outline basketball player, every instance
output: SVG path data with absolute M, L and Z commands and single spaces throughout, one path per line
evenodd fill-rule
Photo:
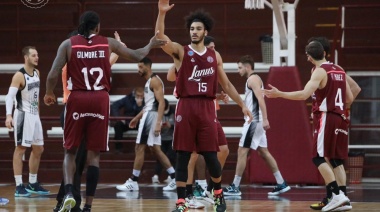
M 16 186 L 15 197 L 25 197 L 29 196 L 33 193 L 45 195 L 51 193 L 41 186 L 37 179 L 37 175 L 41 157 L 44 150 L 43 132 L 39 114 L 40 73 L 36 68 L 39 59 L 37 49 L 32 46 L 27 46 L 22 49 L 22 53 L 24 57 L 24 67 L 22 68 L 13 76 L 8 93 L 6 97 L 6 117 L 5 126 L 10 129 L 14 126 L 15 149 L 13 157 L 13 167 Z M 26 188 L 24 185 L 22 179 L 22 173 L 23 163 L 22 158 L 25 153 L 27 147 L 32 147 L 32 149 L 29 160 L 29 182 Z M 16 98 L 16 104 L 14 114 L 12 118 L 13 103 Z
M 179 100 L 177 105 L 173 147 L 177 152 L 176 176 L 178 200 L 174 212 L 181 212 L 189 210 L 185 202 L 186 192 L 186 183 L 188 175 L 187 167 L 191 153 L 195 151 L 203 155 L 213 182 L 214 182 L 214 207 L 216 211 L 226 211 L 226 205 L 221 187 L 221 166 L 217 156 L 218 147 L 215 105 L 214 101 L 216 93 L 218 81 L 226 93 L 241 107 L 244 114 L 251 121 L 252 115 L 247 108 L 234 87 L 228 79 L 223 69 L 223 62 L 219 53 L 209 49 L 204 46 L 204 38 L 212 28 L 213 24 L 213 20 L 209 14 L 201 10 L 193 12 L 186 18 L 186 25 L 190 35 L 191 40 L 191 44 L 184 46 L 171 41 L 164 33 L 165 27 L 164 25 L 166 13 L 175 5 L 169 5 L 169 0 L 159 0 L 158 6 L 159 12 L 156 24 L 156 30 L 159 30 L 158 38 L 169 40 L 168 44 L 162 47 L 165 52 L 173 58 L 178 74 L 176 81 L 176 90 Z
M 275 187 L 268 195 L 272 196 L 289 191 L 291 189 L 283 178 L 280 172 L 276 161 L 268 150 L 268 146 L 266 134 L 266 130 L 270 129 L 270 125 L 268 119 L 266 105 L 262 93 L 263 83 L 260 77 L 254 73 L 254 59 L 249 55 L 245 55 L 240 58 L 238 62 L 238 71 L 241 76 L 248 78 L 245 87 L 245 103 L 249 108 L 252 113 L 254 118 L 252 122 L 244 124 L 243 129 L 242 136 L 239 143 L 239 147 L 237 152 L 238 156 L 235 175 L 233 182 L 228 187 L 224 188 L 224 195 L 239 196 L 241 195 L 240 188 L 240 182 L 246 166 L 247 157 L 250 151 L 250 149 L 257 150 L 259 154 L 271 170 L 277 183 Z
M 139 75 L 147 80 L 144 89 L 144 98 L 145 106 L 141 112 L 130 121 L 129 126 L 131 128 L 135 128 L 138 122 L 141 120 L 138 130 L 135 149 L 135 157 L 132 175 L 124 184 L 116 186 L 117 189 L 123 191 L 139 191 L 138 181 L 144 161 L 145 150 L 148 145 L 157 158 L 166 169 L 171 178 L 171 180 L 168 185 L 163 188 L 164 191 L 176 190 L 175 175 L 175 171 L 168 158 L 161 150 L 161 123 L 165 107 L 164 92 L 164 86 L 162 80 L 155 74 L 151 71 L 152 62 L 149 58 L 145 57 L 138 64 L 138 71 Z
M 326 193 L 331 195 L 331 199 L 322 209 L 322 211 L 331 211 L 350 201 L 340 189 L 339 189 L 333 169 L 339 167 L 340 170 L 344 170 L 343 163 L 343 159 L 347 158 L 348 154 L 348 121 L 345 115 L 346 104 L 351 104 L 353 100 L 353 96 L 346 78 L 346 74 L 342 68 L 326 61 L 325 54 L 322 44 L 316 41 L 312 41 L 306 47 L 306 54 L 309 62 L 316 66 L 312 74 L 310 79 L 303 90 L 291 92 L 283 92 L 269 84 L 270 90 L 264 90 L 265 95 L 270 98 L 274 98 L 279 97 L 292 100 L 304 100 L 312 95 L 313 106 L 314 144 L 313 152 L 314 156 L 313 161 L 324 179 L 326 186 Z M 327 163 L 325 158 L 329 158 L 331 166 Z
M 126 59 L 133 61 L 139 61 L 148 54 L 151 49 L 165 44 L 166 42 L 153 37 L 148 45 L 141 49 L 133 50 L 127 48 L 113 38 L 107 38 L 99 35 L 100 25 L 100 20 L 98 14 L 92 11 L 87 11 L 81 15 L 78 31 L 79 35 L 74 36 L 62 42 L 59 48 L 51 70 L 48 75 L 46 86 L 46 93 L 44 99 L 45 105 L 53 105 L 56 99 L 53 91 L 55 87 L 63 67 L 67 62 L 67 75 L 69 83 L 68 87 L 71 92 L 66 104 L 66 108 L 64 138 L 65 156 L 63 166 L 65 186 L 65 195 L 60 212 L 65 211 L 69 211 L 76 204 L 72 194 L 73 188 L 73 178 L 75 170 L 75 158 L 76 150 L 84 136 L 87 142 L 87 165 L 88 163 L 86 182 L 86 203 L 82 211 L 91 211 L 91 206 L 97 185 L 99 174 L 99 155 L 100 151 L 108 151 L 109 92 L 111 72 L 109 59 L 111 51 Z
M 346 178 L 346 174 L 344 170 L 340 169 L 344 166 L 343 165 L 337 167 L 333 169 L 336 180 L 340 190 L 347 196 Z M 325 52 L 325 55 L 326 61 L 329 56 L 330 49 L 330 45 L 329 40 L 325 37 L 313 37 L 308 40 L 308 44 L 309 43 L 313 41 L 316 41 L 322 44 L 323 47 Z M 348 75 L 346 75 L 346 79 L 350 87 L 351 91 L 353 95 L 353 99 L 356 99 L 357 95 L 360 93 L 361 89 L 357 83 Z M 326 204 L 327 206 L 328 200 L 332 198 L 331 197 L 332 193 L 328 192 L 327 197 L 323 198 L 321 202 L 310 205 L 310 209 L 311 208 L 315 210 L 321 210 Z M 343 205 L 337 208 L 336 211 L 344 211 L 351 210 L 352 206 L 350 202 L 348 201 Z M 349 117 L 349 109 L 350 105 L 347 105 L 346 110 L 346 116 Z M 325 158 L 327 163 L 329 163 L 329 159 Z M 312 72 L 314 71 L 315 67 L 313 67 Z M 316 103 L 316 107 L 318 108 L 318 106 Z M 312 117 L 314 118 L 313 114 L 312 112 Z

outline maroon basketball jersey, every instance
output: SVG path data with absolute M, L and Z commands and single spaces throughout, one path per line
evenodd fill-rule
M 346 75 L 344 71 L 340 67 L 328 62 L 324 62 L 321 66 L 326 72 L 328 77 L 326 86 L 322 89 L 318 89 L 314 92 L 313 97 L 313 112 L 319 112 L 317 111 L 326 112 L 333 112 L 339 114 L 345 114 L 346 89 Z
M 176 80 L 176 92 L 179 98 L 191 97 L 200 96 L 215 98 L 217 89 L 217 85 L 218 81 L 217 76 L 217 60 L 216 56 L 215 51 L 207 48 L 203 52 L 199 53 L 193 50 L 189 44 L 188 46 L 184 46 L 184 55 L 181 66 L 178 72 L 178 76 Z
M 68 89 L 73 91 L 78 90 L 90 90 L 94 91 L 101 90 L 109 91 L 110 87 L 111 67 L 109 61 L 109 47 L 107 38 L 102 36 L 94 35 L 87 39 L 80 35 L 70 37 L 71 42 L 71 46 L 72 50 L 70 60 L 67 65 L 67 71 Z

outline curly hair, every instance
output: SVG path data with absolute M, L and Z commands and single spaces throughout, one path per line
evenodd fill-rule
M 186 27 L 189 31 L 190 30 L 191 24 L 194 22 L 200 22 L 204 24 L 206 30 L 210 32 L 212 29 L 214 24 L 214 20 L 210 14 L 202 9 L 199 9 L 195 11 L 190 13 L 189 15 L 185 17 Z
M 95 29 L 100 22 L 100 20 L 99 16 L 96 12 L 92 11 L 87 11 L 81 15 L 80 20 L 79 19 L 80 24 L 78 28 L 78 32 L 81 36 L 82 35 L 87 38 L 90 36 L 90 31 Z

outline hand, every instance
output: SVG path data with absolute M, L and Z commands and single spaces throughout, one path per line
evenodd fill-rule
M 265 89 L 262 91 L 265 96 L 269 98 L 276 98 L 280 96 L 280 91 L 275 87 L 269 84 L 268 86 L 272 89 L 270 90 Z
M 270 128 L 269 122 L 268 119 L 264 119 L 263 122 L 263 127 L 265 130 L 269 130 Z
M 169 5 L 169 0 L 159 0 L 158 4 L 158 8 L 160 12 L 165 12 L 165 13 L 170 10 L 174 7 L 174 4 Z
M 129 123 L 129 128 L 136 128 L 138 121 L 136 118 L 133 118 Z
M 225 104 L 228 104 L 229 100 L 229 96 L 225 93 L 223 92 L 225 91 L 221 91 L 221 93 L 216 95 L 217 100 L 223 101 Z
M 160 123 L 156 123 L 154 134 L 155 137 L 158 137 L 160 135 L 161 129 L 161 124 Z
M 244 116 L 250 118 L 246 121 L 249 123 L 251 123 L 253 118 L 251 111 L 244 105 L 242 108 L 242 113 L 243 111 Z
M 119 35 L 117 31 L 115 31 L 114 34 L 115 39 L 120 42 L 121 42 L 120 36 Z
M 167 44 L 169 42 L 165 40 L 157 39 L 157 37 L 159 33 L 159 31 L 157 31 L 154 36 L 154 37 L 151 38 L 150 43 L 149 43 L 152 48 L 158 48 L 163 46 Z
M 48 106 L 52 105 L 56 102 L 56 98 L 54 94 L 54 93 L 50 94 L 45 94 L 44 99 L 44 103 Z
M 13 127 L 13 120 L 12 115 L 7 115 L 6 118 L 5 125 L 8 129 L 12 129 Z

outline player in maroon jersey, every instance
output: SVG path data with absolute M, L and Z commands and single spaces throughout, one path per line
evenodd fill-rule
M 346 184 L 346 173 L 345 173 L 343 165 L 342 165 L 333 169 L 339 189 L 343 191 L 343 192 L 347 197 Z M 325 55 L 326 61 L 329 57 L 330 47 L 330 43 L 328 39 L 325 37 L 313 37 L 308 40 L 308 43 L 315 41 L 321 43 L 325 52 Z M 346 79 L 349 85 L 350 85 L 350 89 L 353 95 L 353 99 L 356 99 L 357 95 L 360 93 L 361 89 L 359 85 L 348 75 L 346 73 Z M 312 204 L 309 207 L 315 210 L 320 210 L 326 205 L 327 205 L 329 199 L 331 199 L 331 195 L 323 198 L 321 202 Z M 336 211 L 344 211 L 351 210 L 352 206 L 350 202 L 347 202 L 347 203 L 337 208 Z M 350 112 L 350 105 L 346 105 L 346 111 L 345 115 L 349 120 Z M 327 163 L 329 163 L 329 159 L 325 158 Z M 314 71 L 315 67 L 313 67 L 311 73 Z M 312 114 L 312 118 L 314 118 L 313 113 Z
M 86 137 L 88 154 L 87 159 L 88 163 L 86 187 L 86 203 L 83 211 L 91 211 L 91 206 L 98 180 L 99 172 L 99 152 L 108 150 L 108 130 L 109 108 L 109 96 L 111 71 L 109 59 L 110 53 L 114 52 L 121 57 L 135 62 L 139 61 L 147 55 L 152 48 L 156 48 L 167 43 L 166 41 L 158 40 L 155 35 L 146 47 L 135 50 L 129 49 L 113 38 L 107 38 L 99 35 L 100 25 L 100 20 L 98 14 L 92 11 L 88 11 L 81 15 L 78 31 L 79 35 L 71 37 L 62 42 L 59 48 L 55 59 L 47 78 L 46 87 L 46 93 L 44 99 L 45 105 L 52 105 L 56 100 L 55 96 L 53 92 L 64 65 L 67 63 L 67 68 L 68 88 L 71 92 L 66 104 L 66 110 L 64 132 L 64 139 L 65 155 L 63 167 L 66 194 L 60 211 L 69 211 L 75 204 L 75 200 L 72 195 L 73 185 L 73 177 L 75 170 L 75 157 L 76 151 L 83 137 Z
M 219 52 L 208 49 L 204 45 L 204 38 L 213 26 L 213 20 L 209 14 L 201 10 L 195 11 L 186 17 L 186 24 L 191 40 L 191 44 L 183 46 L 170 40 L 164 33 L 165 28 L 164 24 L 166 13 L 175 5 L 170 5 L 168 0 L 159 0 L 158 6 L 159 12 L 156 24 L 156 28 L 159 32 L 158 37 L 169 41 L 162 49 L 173 58 L 176 67 L 178 71 L 178 76 L 176 82 L 176 92 L 179 99 L 176 112 L 176 126 L 174 132 L 174 138 L 173 147 L 177 152 L 176 178 L 178 199 L 175 211 L 182 212 L 188 210 L 185 200 L 186 195 L 187 167 L 191 153 L 195 151 L 203 155 L 213 182 L 214 182 L 214 197 L 215 203 L 214 207 L 216 211 L 225 211 L 226 207 L 221 186 L 221 166 L 217 158 L 218 145 L 217 132 L 216 112 L 214 98 L 215 100 L 218 81 L 225 92 L 241 107 L 244 114 L 251 121 L 252 115 L 227 77 L 223 69 L 223 62 Z
M 341 166 L 343 171 L 343 159 L 347 158 L 348 154 L 348 121 L 345 115 L 345 109 L 347 104 L 351 104 L 353 100 L 353 95 L 346 79 L 346 75 L 342 68 L 326 61 L 325 54 L 322 44 L 316 41 L 312 41 L 306 47 L 306 54 L 309 62 L 313 63 L 316 67 L 313 72 L 310 79 L 303 90 L 291 92 L 283 92 L 269 84 L 270 90 L 264 90 L 264 94 L 270 98 L 274 98 L 279 97 L 292 100 L 305 100 L 312 95 L 312 99 L 314 107 L 313 112 L 314 131 L 313 138 L 314 142 L 313 155 L 314 155 L 313 162 L 317 167 L 325 181 L 327 193 L 331 192 L 331 198 L 327 205 L 322 208 L 322 211 L 329 211 L 335 209 L 349 201 L 342 191 L 340 191 L 334 174 L 333 168 Z M 331 167 L 326 162 L 325 157 L 330 159 Z

